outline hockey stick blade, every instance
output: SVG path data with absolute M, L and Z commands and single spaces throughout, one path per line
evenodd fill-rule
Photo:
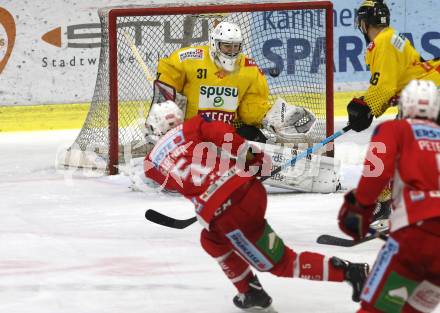
M 174 218 L 169 217 L 151 209 L 150 209 L 145 212 L 145 218 L 150 221 L 157 224 L 168 227 L 178 229 L 182 229 L 187 227 L 197 221 L 197 218 L 195 217 L 183 220 L 179 220 Z
M 372 235 L 363 238 L 359 240 L 346 239 L 341 237 L 331 235 L 323 234 L 325 235 L 320 235 L 317 239 L 317 243 L 322 244 L 337 246 L 344 247 L 350 247 L 355 246 L 374 239 L 380 238 L 384 240 L 386 240 L 388 231 L 383 231 L 385 232 L 378 232 Z

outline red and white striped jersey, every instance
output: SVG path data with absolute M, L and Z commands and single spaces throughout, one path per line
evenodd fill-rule
M 388 182 L 393 178 L 393 211 L 391 217 L 391 231 L 428 219 L 440 216 L 440 126 L 434 122 L 416 119 L 404 119 L 387 121 L 377 126 L 373 133 L 364 166 L 364 171 L 356 191 L 356 197 L 359 202 L 366 205 L 375 203 L 379 195 Z

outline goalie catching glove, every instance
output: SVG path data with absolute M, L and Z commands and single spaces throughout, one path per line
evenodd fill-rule
M 355 195 L 355 190 L 353 190 L 344 195 L 344 202 L 339 212 L 338 219 L 339 228 L 346 234 L 357 240 L 361 239 L 365 237 L 369 230 L 369 226 L 372 221 L 373 217 L 373 212 L 375 208 L 375 204 L 367 205 L 363 205 L 357 202 Z
M 275 135 L 277 139 L 277 142 L 284 143 L 308 142 L 306 138 L 311 132 L 315 124 L 316 120 L 315 116 L 308 110 L 304 108 L 289 104 L 283 98 L 278 98 L 272 107 L 267 113 L 262 123 L 264 128 Z

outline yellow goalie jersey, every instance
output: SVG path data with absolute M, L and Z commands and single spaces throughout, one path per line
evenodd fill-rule
M 382 115 L 389 107 L 394 97 L 399 95 L 401 91 L 411 80 L 415 79 L 432 80 L 438 86 L 440 86 L 440 60 L 423 61 L 418 53 L 409 41 L 409 40 L 397 34 L 393 28 L 387 27 L 371 42 L 367 49 L 366 56 L 366 63 L 370 68 L 371 76 L 369 89 L 364 96 L 364 100 L 370 108 L 375 117 Z
M 265 76 L 258 68 L 254 60 L 241 55 L 240 59 L 237 61 L 239 65 L 236 71 L 229 73 L 222 70 L 211 60 L 208 46 L 197 46 L 179 49 L 169 56 L 160 60 L 157 69 L 158 80 L 174 87 L 176 91 L 186 96 L 188 100 L 185 120 L 203 112 L 212 119 L 231 123 L 237 119 L 249 125 L 259 125 L 266 113 L 271 108 L 268 102 L 269 90 Z

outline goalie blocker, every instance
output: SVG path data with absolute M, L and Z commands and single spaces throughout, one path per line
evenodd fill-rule
M 323 193 L 330 193 L 335 192 L 340 189 L 340 161 L 323 155 L 315 154 L 311 154 L 306 158 L 299 160 L 294 166 L 280 172 L 265 180 L 264 184 L 275 187 L 304 192 Z M 277 145 L 252 142 L 253 146 L 257 146 L 268 155 L 271 157 L 273 169 L 282 165 L 300 152 L 293 148 Z

